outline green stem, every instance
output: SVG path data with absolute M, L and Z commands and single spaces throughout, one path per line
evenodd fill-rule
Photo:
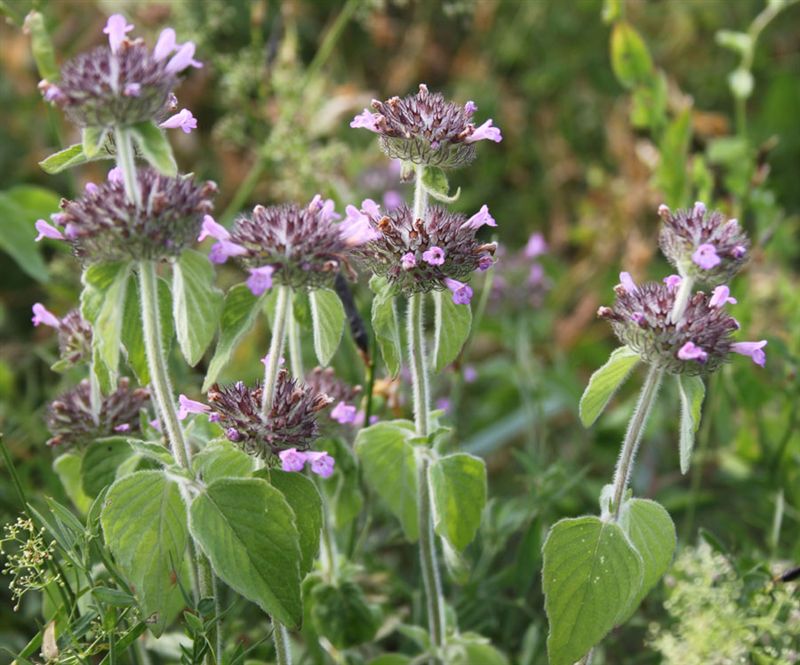
M 418 467 L 418 518 L 420 557 L 431 641 L 436 648 L 440 647 L 444 644 L 445 627 L 444 600 L 441 579 L 437 563 L 436 543 L 433 527 L 430 492 L 429 469 L 430 460 L 426 450 L 417 457 Z
M 297 320 L 294 315 L 293 308 L 289 306 L 287 316 L 287 331 L 291 371 L 293 376 L 297 379 L 302 381 L 305 375 L 302 354 L 302 348 L 300 340 L 300 332 Z
M 262 401 L 262 410 L 265 415 L 269 414 L 273 402 L 277 379 L 280 367 L 280 360 L 282 356 L 286 337 L 287 320 L 291 315 L 290 310 L 292 306 L 292 296 L 291 287 L 280 284 L 277 288 L 277 297 L 274 318 L 272 325 L 272 336 L 268 355 L 266 359 Z
M 634 412 L 629 422 L 622 448 L 615 472 L 613 484 L 613 498 L 612 508 L 615 522 L 619 517 L 623 497 L 628 485 L 634 461 L 645 427 L 662 379 L 664 371 L 661 367 L 653 365 L 649 369 Z
M 291 665 L 292 660 L 291 655 L 289 637 L 286 627 L 280 623 L 273 617 L 272 619 L 273 633 L 273 637 L 276 654 L 276 665 Z
M 670 319 L 673 323 L 679 321 L 685 311 L 687 305 L 694 285 L 694 278 L 682 275 L 681 280 L 670 316 Z
M 137 207 L 141 207 L 141 194 L 137 185 L 135 161 L 135 157 L 130 133 L 122 127 L 115 127 L 114 132 L 117 155 L 117 164 L 122 173 L 125 190 L 130 201 L 134 202 Z
M 416 293 L 409 296 L 407 306 L 407 328 L 409 361 L 412 378 L 414 419 L 417 434 L 422 437 L 427 437 L 429 433 L 429 411 L 430 405 L 429 382 L 426 364 L 426 354 L 424 334 L 424 295 Z

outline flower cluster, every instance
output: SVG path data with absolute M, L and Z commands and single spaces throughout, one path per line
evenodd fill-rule
M 348 219 L 339 223 L 332 200 L 324 200 L 318 195 L 306 206 L 287 204 L 268 207 L 256 206 L 251 216 L 240 217 L 230 231 L 212 221 L 204 224 L 198 241 L 212 236 L 216 241 L 209 255 L 213 262 L 222 263 L 234 256 L 249 270 L 248 286 L 254 294 L 259 295 L 271 287 L 274 281 L 297 288 L 330 286 L 339 270 L 344 269 L 352 276 L 353 272 L 347 259 L 354 248 L 373 238 L 375 233 L 366 221 Z
M 540 307 L 552 285 L 539 258 L 548 252 L 548 245 L 541 233 L 535 232 L 529 238 L 525 247 L 513 253 L 507 253 L 502 245 L 498 246 L 496 256 L 498 260 L 491 286 L 491 304 L 494 309 L 499 306 L 512 307 L 517 311 Z
M 482 140 L 501 141 L 502 135 L 491 119 L 476 127 L 472 119 L 477 107 L 471 100 L 462 106 L 446 100 L 441 93 L 431 93 L 425 84 L 420 84 L 418 93 L 401 98 L 395 96 L 386 101 L 372 100 L 372 111 L 366 109 L 352 120 L 350 127 L 363 128 L 380 135 L 380 146 L 388 156 L 416 164 L 452 168 L 469 164 L 475 157 L 475 142 Z
M 179 255 L 181 251 L 194 242 L 203 221 L 213 209 L 211 198 L 216 192 L 216 185 L 209 181 L 198 185 L 190 176 L 168 177 L 148 168 L 137 170 L 137 185 L 141 194 L 142 206 L 138 206 L 127 197 L 121 178 L 113 169 L 106 182 L 99 185 L 90 182 L 81 198 L 75 201 L 62 200 L 61 206 L 63 211 L 52 216 L 53 226 L 41 219 L 37 223 L 38 236 L 68 241 L 72 246 L 75 254 L 82 262 L 87 263 L 134 259 L 164 260 Z
M 330 418 L 343 425 L 356 423 L 358 410 L 354 403 L 361 391 L 361 386 L 351 386 L 336 376 L 332 368 L 325 368 L 315 367 L 305 378 L 306 385 L 319 394 L 327 395 L 331 400 L 332 408 L 330 412 Z
M 59 353 L 62 361 L 70 366 L 89 360 L 91 356 L 92 330 L 88 322 L 84 320 L 77 308 L 70 311 L 61 319 L 57 317 L 40 303 L 35 303 L 32 308 L 33 314 L 32 321 L 34 326 L 45 325 L 55 328 L 58 332 Z
M 240 382 L 227 386 L 214 385 L 208 393 L 210 415 L 223 429 L 227 438 L 249 454 L 268 460 L 280 457 L 281 452 L 291 449 L 305 452 L 317 437 L 319 430 L 316 414 L 328 406 L 332 400 L 327 396 L 319 393 L 289 377 L 288 373 L 282 369 L 278 374 L 272 406 L 266 416 L 262 411 L 262 387 L 258 383 L 253 389 Z
M 475 271 L 488 269 L 494 263 L 495 243 L 483 243 L 476 238 L 477 231 L 484 225 L 497 226 L 485 205 L 470 218 L 438 206 L 428 208 L 425 219 L 414 219 L 411 210 L 405 205 L 383 216 L 379 207 L 373 200 L 364 200 L 360 210 L 350 205 L 347 209 L 347 219 L 366 221 L 375 232 L 373 239 L 358 247 L 354 252 L 357 258 L 376 274 L 384 276 L 402 293 L 425 292 L 447 288 L 452 292 L 454 302 L 461 304 L 470 303 L 473 290 L 463 281 Z
M 46 100 L 60 106 L 75 123 L 83 127 L 96 127 L 125 126 L 156 119 L 163 120 L 169 112 L 178 107 L 172 90 L 177 84 L 179 74 L 190 67 L 202 67 L 194 58 L 195 46 L 193 42 L 177 44 L 175 30 L 168 28 L 162 31 L 154 48 L 151 52 L 140 39 L 130 40 L 127 36 L 134 26 L 128 24 L 122 15 L 116 14 L 109 18 L 104 31 L 108 36 L 109 44 L 79 55 L 62 66 L 59 82 L 41 81 L 39 86 Z M 180 124 L 171 118 L 165 126 L 186 126 L 188 110 L 183 109 Z
M 93 415 L 91 400 L 91 388 L 89 382 L 85 380 L 63 394 L 47 406 L 46 423 L 52 435 L 47 444 L 55 447 L 82 446 L 96 439 L 122 433 L 137 432 L 140 427 L 140 410 L 146 406 L 149 399 L 149 392 L 143 388 L 132 389 L 127 378 L 121 378 L 116 390 L 107 396 L 103 396 L 98 413 Z
M 664 205 L 658 211 L 666 223 L 661 235 L 661 246 L 670 261 L 681 267 L 683 275 L 669 275 L 662 282 L 637 285 L 628 273 L 620 273 L 620 284 L 615 287 L 617 297 L 613 307 L 600 307 L 598 316 L 609 320 L 618 338 L 638 353 L 645 362 L 659 366 L 674 374 L 704 374 L 716 370 L 732 352 L 748 356 L 758 365 L 764 366 L 766 341 L 736 342 L 731 337 L 740 326 L 736 320 L 726 312 L 726 305 L 737 303 L 726 284 L 717 284 L 710 296 L 701 290 L 691 295 L 690 290 L 696 275 L 712 285 L 729 276 L 742 265 L 748 241 L 734 220 L 727 221 L 720 212 L 707 213 L 703 203 L 696 203 L 692 211 L 680 211 L 673 216 Z M 686 268 L 689 255 L 694 267 Z

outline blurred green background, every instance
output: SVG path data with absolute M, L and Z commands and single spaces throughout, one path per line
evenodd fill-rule
M 670 271 L 657 249 L 658 205 L 690 206 L 698 197 L 740 219 L 753 238 L 752 260 L 731 286 L 744 339 L 769 339 L 766 369 L 737 357 L 710 380 L 693 468 L 686 477 L 678 472 L 678 399 L 673 389 L 661 393 L 632 481 L 637 495 L 658 498 L 675 518 L 682 549 L 713 540 L 743 587 L 734 597 L 734 623 L 751 626 L 752 594 L 761 594 L 766 582 L 752 583 L 752 571 L 800 563 L 800 382 L 796 373 L 800 348 L 800 188 L 797 184 L 800 159 L 800 3 L 788 6 L 760 32 L 746 70 L 752 73 L 753 92 L 738 103 L 728 77 L 743 61 L 721 31 L 747 32 L 767 5 L 761 0 L 631 0 L 623 4 L 596 0 L 310 1 L 175 0 L 171 2 L 1 1 L 0 43 L 0 219 L 3 250 L 0 290 L 0 426 L 29 492 L 62 498 L 41 416 L 45 403 L 81 377 L 49 370 L 58 353 L 52 331 L 30 326 L 30 306 L 38 300 L 60 315 L 76 305 L 81 273 L 68 251 L 32 244 L 34 220 L 106 173 L 102 162 L 53 177 L 39 169 L 39 160 L 79 139 L 75 129 L 41 100 L 24 17 L 33 6 L 44 13 L 60 62 L 100 42 L 106 14 L 123 10 L 149 42 L 165 24 L 196 43 L 205 66 L 180 87 L 179 100 L 199 118 L 198 131 L 172 135 L 181 169 L 218 182 L 217 217 L 225 222 L 254 203 L 310 199 L 318 190 L 343 206 L 393 189 L 409 195 L 368 133 L 350 130 L 348 123 L 372 98 L 408 94 L 422 81 L 460 103 L 470 99 L 503 130 L 503 143 L 481 147 L 475 164 L 450 176 L 463 193 L 455 207 L 470 213 L 486 202 L 498 222 L 497 237 L 510 261 L 491 272 L 508 286 L 492 294 L 459 368 L 435 378 L 435 396 L 448 399 L 460 446 L 488 458 L 491 499 L 479 539 L 467 553 L 473 571 L 466 585 L 447 584 L 462 629 L 482 632 L 519 664 L 544 663 L 545 620 L 539 575 L 541 539 L 557 518 L 597 511 L 598 492 L 609 479 L 641 377 L 635 374 L 592 431 L 582 429 L 576 407 L 588 377 L 617 345 L 608 326 L 594 317 L 598 306 L 610 303 L 620 270 L 629 270 L 637 280 L 660 279 Z M 665 610 L 663 601 L 688 576 L 683 572 L 650 595 L 637 615 L 607 639 L 595 663 L 795 662 L 788 660 L 729 660 L 678 655 L 663 634 L 681 635 L 687 616 L 724 635 L 711 604 Z M 413 605 L 418 573 L 413 547 L 404 545 L 396 524 L 373 503 L 374 522 L 360 553 L 372 591 L 388 608 Z M 625 20 L 650 48 L 652 77 L 624 87 L 610 60 L 611 24 Z M 0 584 L 0 645 L 18 650 L 35 628 L 36 602 L 31 599 L 16 612 Z M 550 250 L 541 260 L 549 287 L 531 288 L 516 253 L 533 231 L 545 235 Z M 238 351 L 227 377 L 256 378 L 269 331 L 257 330 Z M 774 619 L 786 651 L 800 648 L 800 617 Z M 0 485 L 0 522 L 15 520 L 20 507 L 5 475 Z M 194 373 L 172 358 L 180 389 L 196 395 L 204 364 Z M 351 343 L 338 359 L 340 371 L 354 381 L 363 381 Z M 393 409 L 403 413 L 402 387 L 379 384 Z M 243 279 L 232 266 L 219 271 L 222 286 Z M 368 292 L 364 283 L 354 286 L 360 306 L 368 313 Z M 469 364 L 478 372 L 475 382 L 465 383 L 459 370 Z M 389 637 L 385 649 L 401 648 Z

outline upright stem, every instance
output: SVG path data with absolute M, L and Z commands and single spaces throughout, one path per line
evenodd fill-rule
M 123 128 L 119 127 L 115 127 L 114 131 L 117 154 L 117 164 L 122 173 L 125 190 L 130 201 L 134 202 L 137 207 L 141 207 L 141 194 L 137 185 L 136 177 L 135 158 L 131 137 L 129 132 Z
M 271 341 L 268 355 L 265 364 L 265 372 L 262 399 L 262 410 L 266 415 L 270 411 L 274 397 L 277 378 L 280 367 L 280 360 L 283 354 L 289 311 L 292 305 L 291 288 L 281 284 L 277 289 L 277 298 L 273 323 Z
M 287 314 L 287 330 L 290 361 L 290 365 L 292 374 L 296 379 L 303 380 L 305 374 L 302 355 L 302 347 L 300 341 L 300 331 L 292 307 L 289 307 Z
M 409 360 L 412 378 L 413 404 L 416 432 L 419 436 L 427 437 L 429 433 L 429 410 L 430 406 L 429 383 L 426 362 L 426 354 L 424 334 L 424 294 L 415 294 L 409 296 L 407 306 L 407 329 Z
M 662 379 L 664 371 L 660 366 L 651 365 L 643 386 L 634 412 L 629 422 L 619 459 L 616 467 L 613 485 L 613 510 L 614 520 L 618 520 L 623 497 L 628 485 L 633 464 L 648 418 Z
M 273 634 L 273 638 L 276 654 L 276 665 L 291 665 L 292 662 L 288 632 L 285 626 L 280 623 L 274 617 L 272 618 Z
M 670 320 L 673 322 L 677 322 L 682 317 L 688 303 L 694 284 L 694 278 L 687 276 L 682 276 L 681 282 L 678 289 L 670 316 Z

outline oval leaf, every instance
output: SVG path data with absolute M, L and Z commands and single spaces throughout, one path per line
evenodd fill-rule
M 171 146 L 164 132 L 151 121 L 145 121 L 130 127 L 131 133 L 145 159 L 157 170 L 166 176 L 177 176 L 177 166 L 173 155 Z
M 89 445 L 83 456 L 81 472 L 83 491 L 91 498 L 96 497 L 102 489 L 113 483 L 117 477 L 121 477 L 132 470 L 131 466 L 126 464 L 135 453 L 124 437 L 110 437 L 105 439 L 98 440 Z M 134 465 L 139 460 L 131 460 Z
M 480 525 L 482 513 L 486 502 L 487 490 L 486 468 L 482 459 L 465 453 L 455 453 L 435 460 L 430 465 L 429 476 L 434 515 L 434 527 L 437 534 L 446 539 L 457 551 L 463 551 L 475 536 Z
M 472 312 L 469 304 L 461 305 L 454 303 L 449 292 L 436 290 L 433 294 L 435 309 L 433 360 L 434 371 L 439 372 L 456 359 L 469 335 L 472 321 Z
M 636 30 L 629 24 L 625 22 L 619 22 L 614 26 L 611 38 L 611 62 L 614 73 L 621 84 L 626 88 L 630 88 L 647 83 L 653 71 L 653 64 L 646 45 Z
M 700 376 L 686 376 L 678 375 L 677 379 L 679 391 L 681 408 L 680 435 L 680 467 L 683 474 L 687 473 L 690 466 L 692 449 L 694 445 L 695 435 L 700 425 L 702 406 L 705 394 L 705 386 Z
M 137 280 L 129 280 L 124 308 L 121 338 L 128 364 L 133 371 L 140 385 L 146 385 L 150 383 L 149 367 L 146 355 L 142 325 L 140 294 Z M 158 305 L 162 343 L 162 348 L 167 356 L 171 348 L 174 333 L 171 292 L 168 284 L 164 279 L 158 278 Z
M 594 516 L 562 520 L 553 526 L 543 547 L 543 589 L 545 596 L 545 609 L 551 626 L 547 644 L 551 665 L 572 665 L 578 661 L 614 627 L 626 613 L 642 587 L 643 571 L 642 558 L 630 544 L 620 526 L 612 522 L 605 522 Z
M 314 348 L 320 365 L 327 366 L 340 343 L 342 336 L 345 317 L 344 308 L 338 295 L 330 289 L 317 289 L 309 292 L 309 298 L 312 320 Z
M 633 368 L 640 359 L 637 353 L 625 345 L 612 352 L 607 362 L 592 375 L 580 401 L 579 410 L 581 421 L 585 427 L 590 427 L 603 411 L 616 391 L 625 381 Z
M 370 280 L 369 285 L 374 294 L 371 311 L 371 318 L 374 334 L 386 367 L 392 377 L 396 377 L 400 369 L 402 354 L 401 338 L 399 330 L 399 319 L 396 306 L 396 300 L 392 293 L 387 281 L 384 277 L 373 276 Z

